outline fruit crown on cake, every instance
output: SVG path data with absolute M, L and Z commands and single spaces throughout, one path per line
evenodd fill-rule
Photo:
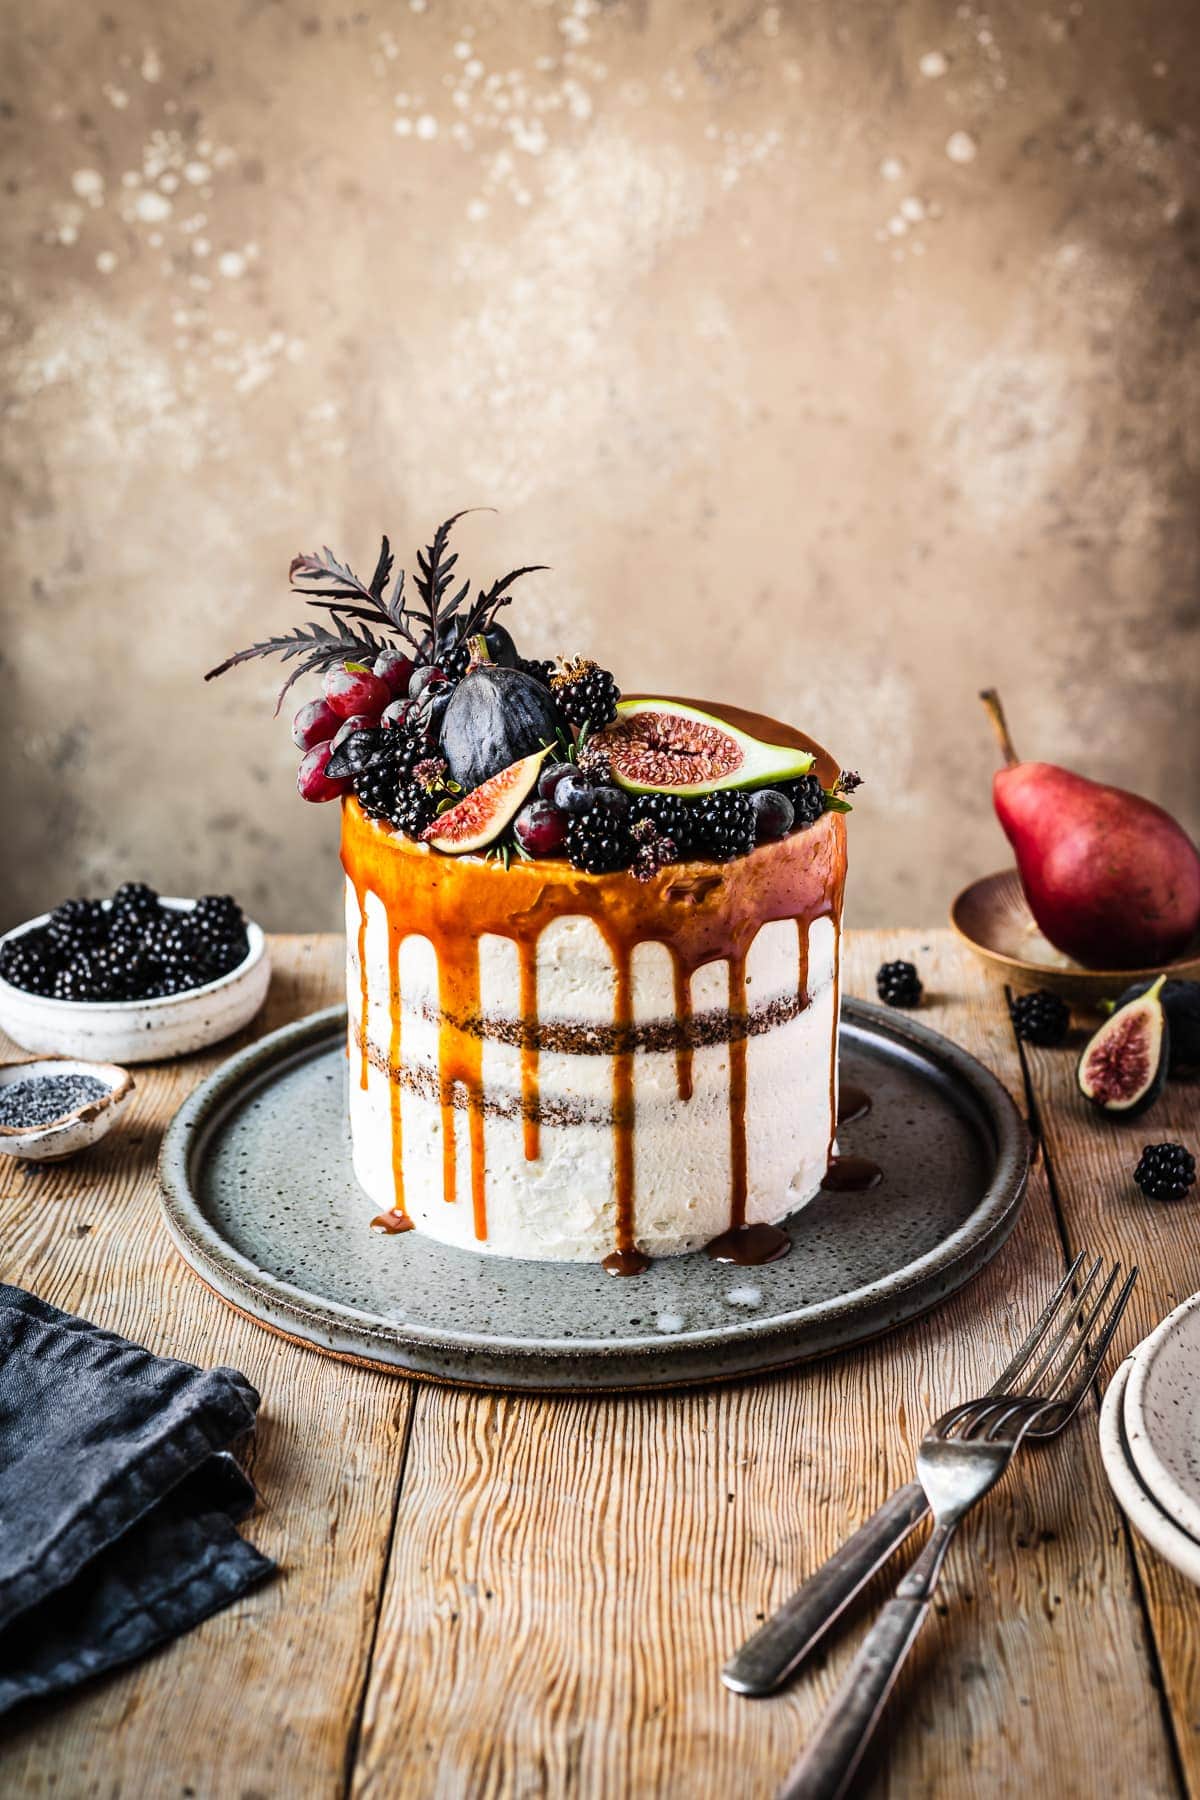
M 646 880 L 668 864 L 691 859 L 727 860 L 815 823 L 825 810 L 845 811 L 860 777 L 845 771 L 831 789 L 823 789 L 807 750 L 766 743 L 696 708 L 670 700 L 623 700 L 613 675 L 586 658 L 528 659 L 497 616 L 511 601 L 512 584 L 544 564 L 515 569 L 471 597 L 471 581 L 458 582 L 448 540 L 461 511 L 440 525 L 418 559 L 409 604 L 403 569 L 392 579 L 393 557 L 385 535 L 372 579 L 365 584 L 329 551 L 294 557 L 289 572 L 294 591 L 325 616 L 236 653 L 205 676 L 212 678 L 247 660 L 273 655 L 295 663 L 276 705 L 304 675 L 321 673 L 323 692 L 295 714 L 292 737 L 303 754 L 296 781 L 302 798 L 319 803 L 354 793 L 365 815 L 446 854 L 486 853 L 502 860 L 565 856 L 574 867 L 595 874 L 626 870 Z

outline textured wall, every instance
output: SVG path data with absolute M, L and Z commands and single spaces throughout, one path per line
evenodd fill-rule
M 722 694 L 799 721 L 870 777 L 852 824 L 852 914 L 860 921 L 937 921 L 960 882 L 1008 859 L 988 806 L 993 750 L 974 692 L 986 680 L 1005 692 L 1019 748 L 1145 788 L 1200 826 L 1197 622 L 1197 139 L 1200 21 L 1185 0 L 1050 0 L 1048 5 L 819 0 L 791 3 L 414 0 L 347 11 L 319 0 L 9 4 L 2 60 L 7 242 L 0 313 L 7 527 L 3 573 L 4 920 L 136 873 L 174 892 L 231 886 L 272 927 L 333 925 L 338 919 L 334 813 L 293 798 L 293 753 L 265 665 L 204 688 L 199 674 L 226 651 L 289 621 L 284 575 L 291 552 L 328 541 L 365 569 L 385 527 L 405 552 L 438 517 L 465 504 L 499 508 L 462 523 L 464 559 L 481 574 L 544 560 L 511 618 L 529 651 L 592 649 L 628 685 Z

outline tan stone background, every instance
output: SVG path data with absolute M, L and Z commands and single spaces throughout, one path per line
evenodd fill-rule
M 2 71 L 6 242 L 0 332 L 6 412 L 2 662 L 3 921 L 137 874 L 172 892 L 233 888 L 270 927 L 332 926 L 338 919 L 335 812 L 296 801 L 287 722 L 271 722 L 272 670 L 261 664 L 204 688 L 199 675 L 228 650 L 291 622 L 284 572 L 291 552 L 327 541 L 367 572 L 384 527 L 406 552 L 445 513 L 472 503 L 499 509 L 462 522 L 463 560 L 486 578 L 517 561 L 549 562 L 509 616 L 529 653 L 592 649 L 626 685 L 723 694 L 799 721 L 870 778 L 852 823 L 852 916 L 861 923 L 938 921 L 959 883 L 1008 859 L 988 805 L 993 748 L 974 694 L 985 680 L 1002 687 L 1022 749 L 1142 788 L 1200 825 L 1197 622 L 1197 141 L 1200 17 L 1188 0 L 1063 0 L 990 6 L 848 0 L 709 5 L 686 0 L 399 0 L 358 8 L 323 3 L 6 0 Z

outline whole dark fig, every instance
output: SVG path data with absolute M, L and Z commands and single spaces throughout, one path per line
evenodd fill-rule
M 468 792 L 507 767 L 556 739 L 556 713 L 549 690 L 521 671 L 484 662 L 459 682 L 442 720 L 441 749 L 453 779 Z
M 1169 1072 L 1173 1073 L 1180 1067 L 1200 1066 L 1200 983 L 1182 979 L 1168 978 L 1161 988 L 1161 1000 L 1170 1028 L 1170 1051 Z M 1148 992 L 1153 984 L 1149 979 L 1128 987 L 1115 1002 L 1114 1013 Z

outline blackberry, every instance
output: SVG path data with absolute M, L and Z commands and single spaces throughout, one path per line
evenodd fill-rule
M 696 852 L 712 860 L 723 861 L 748 853 L 755 845 L 755 814 L 753 805 L 748 795 L 739 791 L 721 790 L 696 800 L 692 818 Z
M 1147 1197 L 1160 1200 L 1183 1198 L 1196 1181 L 1196 1162 L 1193 1154 L 1180 1144 L 1165 1142 L 1145 1146 L 1133 1174 L 1134 1181 Z
M 892 1007 L 909 1009 L 919 1006 L 923 991 L 921 980 L 915 965 L 908 961 L 898 960 L 883 964 L 876 973 L 876 984 L 879 998 Z
M 79 898 L 66 900 L 53 910 L 46 928 L 49 938 L 65 954 L 69 955 L 77 951 L 88 949 L 102 942 L 107 934 L 107 916 L 101 901 Z
M 128 882 L 120 885 L 114 893 L 109 911 L 110 930 L 119 920 L 137 924 L 147 921 L 154 915 L 158 907 L 158 895 L 149 885 L 139 882 Z
M 694 803 L 679 796 L 666 794 L 655 794 L 636 797 L 633 802 L 634 823 L 649 819 L 663 836 L 671 839 L 675 846 L 677 860 L 686 860 L 696 853 L 698 845 Z
M 52 993 L 59 960 L 43 931 L 25 933 L 21 937 L 9 940 L 0 947 L 0 977 L 11 985 L 30 993 L 48 995 Z
M 189 918 L 189 922 L 198 967 L 202 968 L 204 980 L 214 979 L 235 969 L 248 953 L 248 941 L 243 910 L 233 897 L 208 895 L 199 899 Z
M 436 812 L 437 802 L 427 789 L 415 782 L 398 784 L 388 820 L 393 826 L 412 838 L 418 838 L 421 832 L 432 820 Z
M 1010 1002 L 1010 1014 L 1016 1038 L 1031 1044 L 1046 1047 L 1058 1046 L 1063 1042 L 1070 1027 L 1071 1018 L 1069 1006 L 1058 995 L 1046 990 L 1037 990 L 1016 996 Z
M 517 666 L 522 672 L 530 676 L 544 686 L 549 687 L 557 665 L 554 659 L 546 660 L 518 657 Z
M 550 689 L 560 721 L 568 728 L 588 726 L 593 730 L 601 730 L 616 718 L 620 691 L 612 675 L 586 659 L 575 659 L 558 667 L 550 680 Z
M 93 1001 L 109 998 L 111 994 L 110 982 L 106 971 L 94 953 L 82 948 L 74 952 L 54 975 L 53 998 L 71 1001 Z
M 191 914 L 192 923 L 196 927 L 202 927 L 207 931 L 221 931 L 228 937 L 245 930 L 245 916 L 238 902 L 231 895 L 204 895 L 199 898 Z
M 111 984 L 111 996 L 116 999 L 132 999 L 142 997 L 147 989 L 151 973 L 151 965 L 142 947 L 140 937 L 117 934 L 111 937 L 104 954 Z
M 181 974 L 193 969 L 195 961 L 195 944 L 190 925 L 181 914 L 165 911 L 147 926 L 143 934 L 142 947 L 147 961 L 164 973 Z
M 605 874 L 628 868 L 634 860 L 635 842 L 631 832 L 628 816 L 614 815 L 597 806 L 583 813 L 567 816 L 566 851 L 569 860 L 575 868 L 594 874 Z
M 793 829 L 797 830 L 811 827 L 822 815 L 825 809 L 825 796 L 819 778 L 810 773 L 793 781 L 778 784 L 778 791 L 784 793 L 792 803 L 795 814 Z
M 389 818 L 395 805 L 400 778 L 398 763 L 386 758 L 381 759 L 353 777 L 354 792 L 365 815 L 372 820 L 383 820 Z

